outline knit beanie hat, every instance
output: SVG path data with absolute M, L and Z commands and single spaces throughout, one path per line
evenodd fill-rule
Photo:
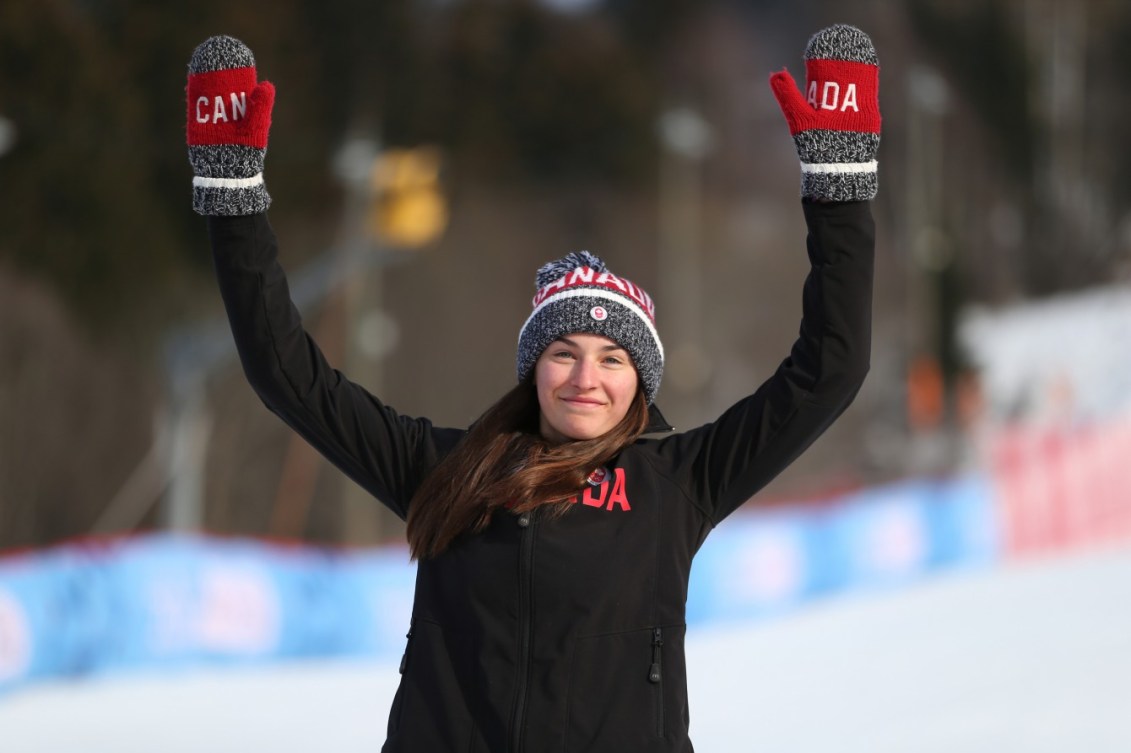
M 527 380 L 543 350 L 558 338 L 574 333 L 588 333 L 608 337 L 628 352 L 641 381 L 647 403 L 653 404 L 662 377 L 664 358 L 662 345 L 656 329 L 653 301 L 643 289 L 626 279 L 612 274 L 600 258 L 583 250 L 543 265 L 536 274 L 537 292 L 533 299 L 533 311 L 520 330 L 516 362 L 518 381 Z

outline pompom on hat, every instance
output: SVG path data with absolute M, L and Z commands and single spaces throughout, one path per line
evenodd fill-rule
M 520 331 L 516 361 L 518 381 L 523 381 L 530 376 L 540 355 L 556 339 L 574 333 L 588 333 L 608 337 L 627 351 L 639 375 L 647 403 L 651 406 L 659 389 L 664 363 L 663 348 L 655 326 L 654 302 L 644 290 L 630 281 L 611 273 L 601 258 L 583 250 L 545 264 L 537 272 L 533 310 Z

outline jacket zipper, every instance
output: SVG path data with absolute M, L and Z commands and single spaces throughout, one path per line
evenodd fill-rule
M 519 753 L 522 744 L 527 689 L 533 639 L 532 598 L 533 580 L 534 539 L 537 509 L 523 515 L 519 518 L 518 525 L 524 529 L 522 536 L 519 565 L 519 593 L 518 613 L 520 645 L 518 675 L 518 680 L 511 723 L 511 753 Z
M 652 644 L 652 661 L 649 672 L 648 678 L 650 682 L 657 685 L 656 704 L 657 736 L 664 737 L 664 718 L 663 691 L 661 667 L 662 663 L 662 649 L 663 643 L 661 627 L 655 627 L 653 631 Z

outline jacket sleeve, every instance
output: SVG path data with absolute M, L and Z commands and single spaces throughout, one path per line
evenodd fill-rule
M 734 511 L 790 464 L 824 432 L 854 399 L 869 369 L 874 241 L 874 226 L 868 202 L 830 203 L 802 203 L 808 229 L 807 249 L 811 267 L 804 284 L 801 329 L 789 355 L 771 376 L 751 395 L 736 403 L 713 423 L 658 442 L 657 472 L 669 474 L 713 525 Z
M 464 432 L 436 428 L 426 419 L 403 417 L 329 366 L 320 349 L 304 329 L 299 312 L 292 302 L 285 274 L 277 259 L 277 240 L 265 214 L 234 217 L 210 217 L 208 226 L 218 283 L 245 375 L 262 402 L 341 470 L 404 520 L 410 499 L 427 473 Z

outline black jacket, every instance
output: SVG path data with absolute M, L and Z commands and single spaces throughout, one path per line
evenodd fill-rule
M 711 423 L 684 433 L 638 440 L 611 463 L 604 484 L 584 490 L 564 517 L 498 514 L 482 534 L 463 537 L 440 557 L 419 562 L 411 629 L 402 664 L 403 676 L 391 710 L 384 752 L 516 753 L 690 751 L 684 650 L 685 605 L 692 558 L 711 529 L 793 461 L 851 402 L 868 370 L 874 229 L 867 202 L 838 204 L 803 204 L 812 269 L 804 284 L 800 335 L 787 359 L 766 382 Z M 426 419 L 403 417 L 330 367 L 304 331 L 276 257 L 276 241 L 265 215 L 209 220 L 219 284 L 247 377 L 265 404 L 371 494 L 403 518 L 415 488 L 465 431 L 434 426 Z

